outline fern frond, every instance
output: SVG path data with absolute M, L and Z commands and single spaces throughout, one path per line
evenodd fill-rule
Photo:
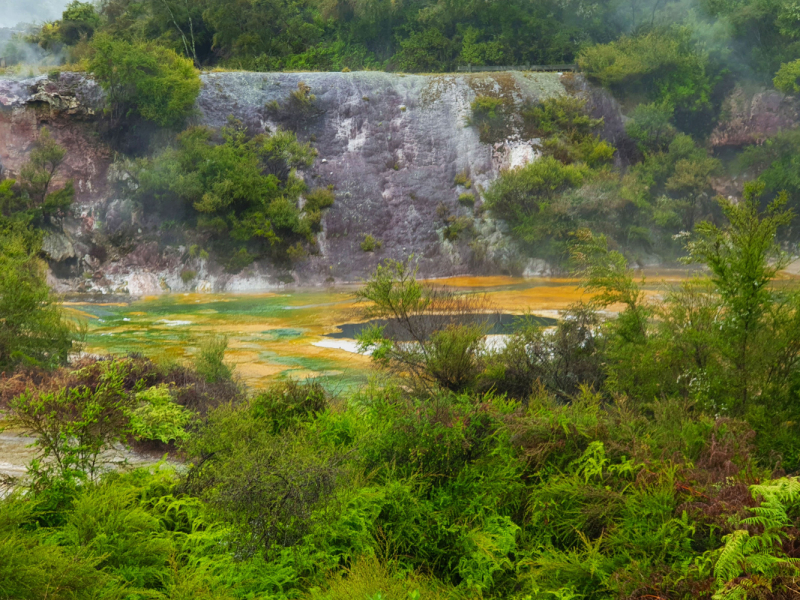
M 800 503 L 800 482 L 799 478 L 786 477 L 770 481 L 766 483 L 750 486 L 750 491 L 754 498 L 762 497 L 766 504 L 773 498 L 782 506 L 789 507 Z
M 750 536 L 749 532 L 745 530 L 737 530 L 724 537 L 725 546 L 723 547 L 714 570 L 714 574 L 718 584 L 723 585 L 727 582 L 739 576 L 742 570 L 742 566 L 745 558 L 745 548 Z

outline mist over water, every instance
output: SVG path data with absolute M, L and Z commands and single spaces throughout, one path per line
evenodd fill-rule
M 13 27 L 19 24 L 26 23 L 39 23 L 59 18 L 64 9 L 70 0 L 0 0 L 0 27 Z

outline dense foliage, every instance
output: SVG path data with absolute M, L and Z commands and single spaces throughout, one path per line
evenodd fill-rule
M 47 128 L 42 128 L 34 142 L 28 161 L 20 170 L 19 182 L 13 179 L 0 180 L 0 218 L 5 222 L 31 223 L 43 227 L 58 225 L 69 209 L 74 199 L 74 186 L 72 180 L 67 180 L 61 187 L 57 187 L 55 180 L 58 172 L 66 157 L 66 150 L 56 142 Z
M 27 163 L 21 167 L 19 181 L 12 179 L 0 180 L 0 370 L 8 370 L 20 365 L 37 365 L 51 367 L 64 363 L 81 337 L 79 327 L 64 317 L 46 280 L 47 269 L 41 255 L 43 237 L 57 231 L 74 198 L 73 182 L 69 180 L 59 187 L 55 181 L 66 152 L 52 137 L 47 129 L 42 129 L 34 144 Z
M 135 115 L 162 126 L 179 127 L 191 111 L 200 89 L 200 81 L 190 61 L 169 49 L 148 42 L 128 42 L 103 34 L 95 37 L 93 44 L 94 52 L 89 63 L 89 68 L 107 94 L 107 101 L 113 126 L 118 126 L 121 120 Z
M 0 370 L 12 369 L 19 364 L 54 366 L 66 361 L 75 341 L 80 337 L 76 326 L 64 317 L 46 281 L 46 266 L 38 255 L 40 238 L 17 224 L 7 224 L 0 229 Z
M 724 226 L 702 221 L 687 243 L 688 258 L 708 266 L 709 275 L 667 291 L 662 302 L 651 301 L 619 253 L 608 249 L 606 240 L 583 230 L 570 250 L 591 301 L 572 308 L 550 332 L 528 319 L 500 348 L 486 343 L 480 315 L 486 300 L 455 295 L 416 281 L 411 263 L 384 263 L 363 287 L 364 317 L 384 318 L 386 325 L 366 332 L 361 341 L 386 376 L 337 399 L 317 383 L 287 381 L 245 396 L 224 367 L 225 339 L 210 340 L 200 354 L 201 376 L 180 366 L 159 366 L 139 357 L 90 360 L 50 373 L 28 368 L 0 381 L 6 424 L 35 435 L 38 452 L 27 477 L 0 501 L 0 593 L 9 598 L 72 598 L 199 598 L 418 599 L 422 598 L 603 599 L 774 599 L 791 597 L 800 573 L 797 539 L 800 522 L 800 482 L 791 474 L 800 468 L 796 390 L 800 354 L 796 292 L 775 279 L 785 259 L 776 238 L 791 218 L 782 196 L 761 213 L 762 186 L 751 184 L 742 203 L 723 202 Z M 115 464 L 121 444 L 155 444 L 171 453 L 172 460 L 130 470 Z M 601 315 L 610 306 L 620 311 L 614 319 Z
M 47 49 L 62 45 L 74 49 L 100 32 L 128 41 L 154 41 L 188 57 L 196 66 L 214 64 L 254 70 L 306 69 L 325 70 L 384 68 L 424 72 L 453 70 L 456 65 L 510 65 L 570 63 L 579 60 L 591 74 L 607 84 L 670 100 L 686 119 L 710 109 L 714 87 L 725 72 L 770 81 L 782 65 L 800 58 L 797 8 L 788 0 L 701 3 L 689 9 L 677 1 L 614 2 L 602 3 L 512 0 L 501 2 L 425 0 L 274 0 L 269 2 L 213 0 L 108 0 L 96 6 L 76 0 L 65 10 L 61 20 L 46 24 L 32 39 Z M 81 47 L 75 58 L 86 55 Z
M 675 258 L 683 251 L 674 236 L 691 229 L 702 219 L 719 220 L 720 212 L 714 201 L 713 179 L 724 171 L 720 160 L 711 156 L 689 135 L 679 132 L 674 123 L 672 105 L 665 100 L 637 105 L 625 126 L 628 138 L 636 147 L 626 149 L 639 157 L 628 169 L 613 168 L 618 150 L 599 136 L 604 120 L 590 117 L 585 99 L 566 96 L 542 101 L 521 111 L 523 135 L 537 143 L 544 157 L 523 167 L 506 171 L 484 192 L 485 205 L 493 214 L 509 223 L 512 234 L 531 255 L 547 259 L 554 264 L 566 264 L 569 241 L 580 228 L 587 228 L 604 235 L 636 261 L 654 254 L 664 258 Z M 761 165 L 763 169 L 776 169 L 781 164 L 774 155 L 754 148 L 746 151 L 739 160 L 744 166 Z M 791 169 L 783 169 L 780 180 L 773 183 L 765 200 L 789 187 Z M 788 148 L 796 148 L 792 131 L 775 137 L 784 141 L 781 149 L 784 162 L 792 163 Z M 761 176 L 767 182 L 771 170 Z
M 573 77 L 561 79 L 570 94 L 521 107 L 495 89 L 476 94 L 467 123 L 487 145 L 513 134 L 535 143 L 543 157 L 478 190 L 465 171 L 453 180 L 464 215 L 446 217 L 443 238 L 455 243 L 484 208 L 510 225 L 510 233 L 530 255 L 573 266 L 583 278 L 588 302 L 573 306 L 551 330 L 525 317 L 502 345 L 487 343 L 487 300 L 418 283 L 413 262 L 384 262 L 358 293 L 366 318 L 383 320 L 359 339 L 375 362 L 376 376 L 368 386 L 335 396 L 315 383 L 281 382 L 259 393 L 242 390 L 225 360 L 226 338 L 204 339 L 191 369 L 130 356 L 65 364 L 80 335 L 46 286 L 42 237 L 58 233 L 75 191 L 58 176 L 66 154 L 44 129 L 19 177 L 0 181 L 0 399 L 3 424 L 34 436 L 36 453 L 25 479 L 9 481 L 0 501 L 0 598 L 286 598 L 375 600 L 497 598 L 524 600 L 782 599 L 795 596 L 800 576 L 800 445 L 800 296 L 779 275 L 798 236 L 791 220 L 800 200 L 798 131 L 782 131 L 730 159 L 708 153 L 704 142 L 721 116 L 722 99 L 734 84 L 772 85 L 788 95 L 798 94 L 800 12 L 790 0 L 617 3 L 444 0 L 109 0 L 98 5 L 73 1 L 58 22 L 45 24 L 27 38 L 42 49 L 83 63 L 106 91 L 109 131 L 133 134 L 172 130 L 155 149 L 147 136 L 120 162 L 120 193 L 163 223 L 185 222 L 186 257 L 204 259 L 211 248 L 232 273 L 265 256 L 286 266 L 314 251 L 323 211 L 333 203 L 333 189 L 308 189 L 297 170 L 311 166 L 316 151 L 297 137 L 319 113 L 311 88 L 302 83 L 286 100 L 263 108 L 284 129 L 254 133 L 235 121 L 220 130 L 186 126 L 201 86 L 196 68 L 447 71 L 459 65 L 577 63 L 588 79 L 613 91 L 628 116 L 613 143 Z M 628 267 L 655 254 L 701 264 L 707 274 L 651 295 Z M 740 201 L 714 200 L 714 179 L 727 171 L 747 178 Z M 168 455 L 166 461 L 134 470 L 119 463 L 128 446 Z M 373 253 L 382 243 L 368 234 L 360 248 Z M 18 40 L 10 62 L 23 60 Z
M 307 254 L 306 247 L 315 250 L 323 210 L 333 204 L 333 192 L 328 189 L 309 190 L 301 178 L 296 175 L 296 168 L 310 167 L 316 154 L 309 144 L 299 143 L 292 131 L 279 131 L 251 136 L 239 122 L 232 121 L 218 133 L 204 127 L 191 127 L 178 135 L 175 144 L 148 158 L 133 162 L 130 172 L 137 183 L 135 199 L 147 209 L 154 211 L 164 219 L 179 217 L 195 221 L 198 230 L 227 260 L 229 270 L 236 272 L 254 260 L 265 255 L 280 260 L 300 259 Z M 300 196 L 306 199 L 301 209 Z

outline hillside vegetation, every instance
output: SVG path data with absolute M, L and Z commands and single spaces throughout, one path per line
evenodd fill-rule
M 86 359 L 50 371 L 59 361 L 38 365 L 18 353 L 14 375 L 0 379 L 4 424 L 33 436 L 37 453 L 24 480 L 6 480 L 7 493 L 0 501 L 0 598 L 199 598 L 418 599 L 424 598 L 585 599 L 791 598 L 800 579 L 798 536 L 800 501 L 797 388 L 800 363 L 800 311 L 796 286 L 785 287 L 776 275 L 787 259 L 775 237 L 792 220 L 783 195 L 760 214 L 761 185 L 752 184 L 743 203 L 722 203 L 723 227 L 702 221 L 687 242 L 688 257 L 708 267 L 708 275 L 664 291 L 664 302 L 649 302 L 621 254 L 608 248 L 606 240 L 582 229 L 571 254 L 593 301 L 572 307 L 551 332 L 524 318 L 502 348 L 486 344 L 484 323 L 463 323 L 458 317 L 487 307 L 484 300 L 416 282 L 413 261 L 383 263 L 357 294 L 365 302 L 363 318 L 384 317 L 395 325 L 364 330 L 359 343 L 371 351 L 377 375 L 365 388 L 335 397 L 315 382 L 284 381 L 259 394 L 238 386 L 225 359 L 226 339 L 209 338 L 192 368 L 154 363 L 139 356 Z M 163 454 L 170 460 L 132 470 L 114 462 L 109 450 L 126 446 Z M 622 306 L 617 318 L 602 317 L 603 308 Z M 31 312 L 50 320 L 50 307 Z M 18 339 L 38 339 L 34 329 Z M 20 268 L 0 263 L 6 274 Z
M 548 331 L 524 316 L 502 346 L 487 343 L 485 323 L 460 318 L 492 310 L 482 299 L 417 282 L 414 259 L 382 262 L 358 292 L 364 319 L 388 319 L 392 326 L 367 328 L 358 339 L 376 369 L 369 385 L 337 396 L 314 381 L 284 381 L 259 394 L 243 388 L 225 358 L 226 338 L 209 337 L 192 365 L 158 364 L 137 355 L 78 359 L 82 329 L 64 316 L 45 279 L 42 234 L 60 230 L 74 200 L 75 185 L 59 178 L 65 152 L 43 129 L 17 177 L 0 181 L 0 385 L 1 424 L 34 437 L 36 454 L 24 478 L 4 480 L 0 509 L 0 599 L 243 599 L 781 600 L 797 597 L 800 573 L 800 291 L 782 271 L 797 253 L 800 137 L 791 128 L 729 153 L 713 154 L 707 140 L 724 115 L 723 100 L 735 85 L 799 94 L 800 10 L 791 0 L 589 3 L 578 0 L 200 0 L 108 0 L 99 4 L 72 2 L 60 21 L 32 29 L 5 50 L 9 62 L 21 62 L 28 43 L 90 71 L 107 94 L 101 134 L 116 151 L 120 193 L 163 221 L 164 231 L 183 223 L 191 232 L 185 260 L 215 257 L 232 273 L 261 258 L 291 265 L 320 250 L 317 237 L 336 190 L 308 187 L 296 171 L 317 158 L 300 125 L 317 113 L 315 94 L 302 83 L 286 100 L 263 107 L 282 127 L 254 133 L 233 120 L 219 131 L 191 125 L 201 68 L 447 71 L 459 65 L 575 62 L 588 80 L 613 92 L 625 114 L 623 137 L 603 139 L 603 116 L 593 113 L 576 77 L 564 77 L 568 95 L 521 107 L 491 93 L 474 98 L 468 123 L 484 143 L 498 143 L 512 131 L 537 145 L 543 156 L 479 190 L 463 172 L 453 182 L 465 214 L 448 221 L 446 241 L 470 235 L 472 218 L 485 211 L 505 221 L 522 251 L 579 275 L 591 301 L 574 306 Z M 702 266 L 697 277 L 649 296 L 629 265 L 655 255 Z M 116 459 L 130 447 L 165 460 L 134 470 Z M 715 197 L 716 179 L 738 177 L 737 198 Z M 381 249 L 381 240 L 365 235 L 360 243 L 365 256 Z
M 800 15 L 791 0 L 692 3 L 656 0 L 590 4 L 581 0 L 488 2 L 471 0 L 275 0 L 270 2 L 214 0 L 109 0 L 95 4 L 75 1 L 68 6 L 61 19 L 20 33 L 2 52 L 11 71 L 30 56 L 30 46 L 73 68 L 90 70 L 107 92 L 107 130 L 115 148 L 139 156 L 148 146 L 152 127 L 168 128 L 176 135 L 188 124 L 200 84 L 194 69 L 301 70 L 348 70 L 367 69 L 419 72 L 447 72 L 461 65 L 510 65 L 574 63 L 589 81 L 606 88 L 618 99 L 625 114 L 625 136 L 601 140 L 604 121 L 577 95 L 529 106 L 516 106 L 494 92 L 475 98 L 470 122 L 487 144 L 513 134 L 537 141 L 548 159 L 505 176 L 491 189 L 475 191 L 463 204 L 476 210 L 447 227 L 445 239 L 470 238 L 472 222 L 487 207 L 491 215 L 507 220 L 524 253 L 558 267 L 566 265 L 568 240 L 582 226 L 603 234 L 633 262 L 675 261 L 683 250 L 674 237 L 703 219 L 720 219 L 714 198 L 732 180 L 759 178 L 765 185 L 764 204 L 785 191 L 793 208 L 800 200 L 796 158 L 800 149 L 795 131 L 785 131 L 768 140 L 754 132 L 754 147 L 735 147 L 717 155 L 709 150 L 708 139 L 714 128 L 731 117 L 723 102 L 733 89 L 772 88 L 796 97 L 800 88 Z M 296 200 L 303 191 L 284 181 L 286 194 L 255 212 L 247 208 L 266 203 L 259 193 L 228 177 L 215 182 L 205 174 L 189 194 L 210 194 L 204 202 L 176 202 L 148 182 L 163 178 L 164 170 L 150 174 L 145 163 L 130 173 L 146 182 L 134 201 L 161 210 L 163 220 L 187 221 L 200 232 L 191 243 L 214 250 L 215 236 L 230 234 L 241 243 L 220 246 L 220 261 L 232 272 L 263 256 L 287 266 L 317 252 L 314 232 L 331 195 L 303 215 Z M 301 86 L 286 103 L 267 108 L 284 129 L 296 132 L 317 115 L 314 94 Z M 160 136 L 157 146 L 174 145 L 164 156 L 183 154 L 185 170 L 189 142 L 197 149 L 198 131 L 172 140 Z M 212 159 L 234 143 L 231 134 L 207 132 L 208 141 L 228 137 Z M 296 146 L 290 165 L 308 164 L 307 149 Z M 202 186 L 233 186 L 221 195 Z M 475 262 L 481 263 L 481 243 L 474 240 Z M 795 243 L 794 229 L 786 231 L 785 241 Z M 289 143 L 281 132 L 272 144 Z M 267 239 L 269 249 L 250 239 Z
M 590 3 L 579 0 L 531 2 L 527 0 L 488 2 L 473 0 L 244 0 L 233 2 L 225 0 L 106 0 L 97 4 L 72 1 L 59 21 L 46 24 L 30 38 L 46 51 L 66 50 L 74 60 L 86 55 L 86 43 L 98 32 L 128 41 L 153 41 L 191 59 L 197 67 L 216 65 L 251 70 L 333 70 L 366 68 L 431 72 L 451 71 L 458 65 L 506 65 L 579 63 L 605 85 L 644 95 L 665 94 L 690 112 L 714 101 L 714 88 L 727 76 L 748 76 L 767 84 L 783 65 L 799 59 L 798 12 L 790 0 L 696 2 L 659 1 Z M 780 77 L 791 88 L 791 66 Z

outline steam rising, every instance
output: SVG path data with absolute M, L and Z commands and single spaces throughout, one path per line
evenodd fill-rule
M 0 27 L 14 27 L 22 23 L 39 23 L 59 19 L 64 9 L 70 0 L 0 0 Z

